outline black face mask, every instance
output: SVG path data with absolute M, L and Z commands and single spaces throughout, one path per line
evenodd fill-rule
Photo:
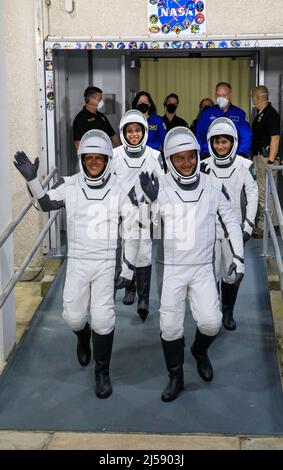
M 207 105 L 203 107 L 201 111 L 203 111 L 211 107 L 208 105 Z
M 170 104 L 166 105 L 166 106 L 168 113 L 174 113 L 176 111 L 177 107 L 176 105 L 172 103 L 173 104 Z
M 145 103 L 141 103 L 137 106 L 137 110 L 138 110 L 143 113 L 144 113 L 148 112 L 149 108 L 149 105 Z

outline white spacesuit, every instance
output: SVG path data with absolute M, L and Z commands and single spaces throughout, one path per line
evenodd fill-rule
M 129 196 L 126 189 L 121 189 L 121 183 L 116 175 L 111 172 L 112 158 L 112 147 L 110 139 L 102 130 L 90 130 L 82 138 L 78 151 L 80 172 L 70 177 L 62 178 L 46 193 L 36 175 L 38 166 L 38 160 L 33 165 L 22 151 L 15 155 L 16 160 L 15 165 L 27 180 L 28 187 L 44 212 L 66 207 L 67 221 L 68 261 L 63 297 L 63 317 L 78 338 L 77 354 L 80 364 L 84 366 L 88 364 L 91 356 L 90 343 L 91 332 L 87 319 L 89 308 L 91 317 L 91 328 L 93 332 L 93 349 L 95 362 L 96 394 L 101 398 L 106 398 L 112 391 L 109 375 L 109 366 L 112 348 L 115 321 L 114 286 L 116 255 L 120 218 L 122 218 L 122 236 L 125 240 L 124 262 L 121 277 L 131 279 L 139 244 L 139 212 L 134 190 L 129 191 Z M 100 159 L 103 165 L 101 173 L 91 177 L 86 165 L 87 157 L 93 167 L 90 171 L 96 171 L 96 158 Z
M 148 125 L 147 121 L 141 112 L 137 110 L 130 110 L 125 113 L 120 122 L 120 137 L 122 145 L 113 150 L 113 169 L 118 176 L 132 187 L 134 186 L 140 209 L 141 230 L 140 233 L 140 247 L 136 263 L 135 277 L 130 286 L 126 288 L 125 295 L 123 301 L 127 306 L 134 303 L 136 289 L 138 296 L 138 303 L 137 310 L 139 315 L 142 320 L 146 319 L 148 314 L 152 258 L 152 243 L 150 233 L 150 223 L 149 206 L 145 203 L 143 193 L 140 186 L 139 176 L 142 171 L 147 172 L 151 175 L 160 176 L 164 174 L 162 158 L 160 153 L 146 145 L 148 134 Z M 130 124 L 138 124 L 141 126 L 140 139 L 132 143 L 127 139 L 126 130 Z
M 224 184 L 230 198 L 239 223 L 242 228 L 244 243 L 250 238 L 253 230 L 258 204 L 258 189 L 255 170 L 253 163 L 249 160 L 235 154 L 238 144 L 238 138 L 237 131 L 233 122 L 227 118 L 221 117 L 213 121 L 208 130 L 207 138 L 210 157 L 202 162 L 202 167 L 205 172 L 210 175 L 212 179 L 216 178 Z M 233 259 L 233 254 L 229 240 L 226 236 L 221 224 L 221 220 L 217 219 L 217 236 L 215 248 L 215 270 L 216 276 L 220 288 L 221 266 L 222 263 L 222 281 L 221 285 L 223 322 L 224 327 L 229 330 L 235 330 L 236 323 L 233 317 L 233 310 L 239 287 L 239 283 L 235 283 L 235 274 L 229 275 L 228 271 Z M 229 136 L 231 141 L 230 150 L 227 154 L 219 155 L 214 148 L 213 142 L 215 137 L 219 138 L 224 137 L 228 143 Z
M 244 272 L 242 232 L 234 214 L 226 189 L 220 180 L 211 181 L 210 177 L 200 171 L 199 145 L 194 135 L 188 128 L 177 127 L 169 131 L 165 139 L 164 152 L 169 173 L 159 181 L 160 188 L 157 195 L 158 181 L 154 184 L 147 175 L 141 174 L 141 185 L 148 199 L 152 201 L 152 210 L 156 224 L 161 225 L 162 247 L 163 259 L 158 258 L 164 267 L 160 311 L 160 319 L 161 339 L 165 360 L 169 374 L 169 383 L 162 395 L 162 401 L 173 401 L 183 388 L 184 336 L 185 299 L 188 297 L 193 317 L 197 323 L 196 337 L 191 350 L 196 361 L 199 374 L 205 381 L 211 381 L 213 377 L 213 370 L 207 354 L 207 350 L 220 329 L 222 317 L 220 309 L 219 299 L 213 269 L 213 256 L 215 237 L 216 214 L 219 213 L 229 235 L 234 254 L 232 267 L 241 277 Z M 184 161 L 184 171 L 177 170 L 175 160 Z

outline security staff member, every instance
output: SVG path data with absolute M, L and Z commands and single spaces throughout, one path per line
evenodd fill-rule
M 85 105 L 82 110 L 78 113 L 73 122 L 73 136 L 76 149 L 78 149 L 81 138 L 88 131 L 94 129 L 102 130 L 110 137 L 113 146 L 117 146 L 121 143 L 119 138 L 116 134 L 109 121 L 105 115 L 99 111 L 103 106 L 102 91 L 99 87 L 90 86 L 86 88 L 84 93 Z
M 183 119 L 176 115 L 176 111 L 178 107 L 179 103 L 179 98 L 177 94 L 173 93 L 171 93 L 166 97 L 164 101 L 165 113 L 163 117 L 163 120 L 165 124 L 167 131 L 168 131 L 173 128 L 179 126 L 188 127 L 188 123 Z
M 258 111 L 252 125 L 252 148 L 253 160 L 257 174 L 257 180 L 259 192 L 259 201 L 257 225 L 253 233 L 254 238 L 261 238 L 263 235 L 264 209 L 265 201 L 265 173 L 266 165 L 272 166 L 277 156 L 280 139 L 280 117 L 278 113 L 271 105 L 269 101 L 268 89 L 264 86 L 260 85 L 253 88 L 252 93 L 252 102 Z
M 200 115 L 197 122 L 196 135 L 198 141 L 201 147 L 201 159 L 209 157 L 209 154 L 207 142 L 207 134 L 209 126 L 214 119 L 221 117 L 226 117 L 233 121 L 238 133 L 238 137 L 239 141 L 237 150 L 237 154 L 244 157 L 249 157 L 251 146 L 251 131 L 245 112 L 241 109 L 231 103 L 232 90 L 230 84 L 225 82 L 219 82 L 216 86 L 215 92 L 216 104 L 203 111 Z

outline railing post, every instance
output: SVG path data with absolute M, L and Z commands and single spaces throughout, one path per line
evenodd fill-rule
M 10 166 L 8 138 L 8 134 L 7 115 L 9 115 L 7 104 L 7 91 L 5 75 L 5 58 L 4 54 L 5 46 L 4 42 L 5 34 L 5 2 L 0 2 L 0 62 L 2 65 L 0 68 L 0 100 L 1 104 L 0 123 L 0 137 L 1 147 L 0 170 L 0 234 L 11 221 L 12 216 L 11 197 Z M 7 358 L 14 346 L 16 337 L 16 322 L 15 301 L 13 293 L 2 308 L 0 308 L 0 363 L 6 361 Z M 11 237 L 0 249 L 0 294 L 9 280 L 13 275 L 13 265 L 14 261 L 13 250 L 13 241 Z
M 273 176 L 273 171 L 278 171 L 282 170 L 283 166 L 281 165 L 275 165 L 272 169 L 268 168 L 266 170 L 266 183 L 264 217 L 264 225 L 263 248 L 263 254 L 266 260 L 267 256 L 268 240 L 268 236 L 270 233 L 270 239 L 272 244 L 273 250 L 275 257 L 276 263 L 280 284 L 281 295 L 283 300 L 283 268 L 282 255 L 275 230 L 273 224 L 272 218 L 270 212 L 270 196 L 272 196 L 274 208 L 279 225 L 281 238 L 283 241 L 283 219 L 282 210 L 278 196 L 277 190 Z
M 265 179 L 265 201 L 264 216 L 264 220 L 263 241 L 263 256 L 267 256 L 268 241 L 269 229 L 268 223 L 267 220 L 266 213 L 270 211 L 269 207 L 270 203 L 270 194 L 269 175 L 268 170 L 266 170 Z
M 55 220 L 55 225 L 56 243 L 56 256 L 61 256 L 61 226 L 60 215 L 57 216 Z

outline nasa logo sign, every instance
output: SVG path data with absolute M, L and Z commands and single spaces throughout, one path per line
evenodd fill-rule
M 160 33 L 165 35 L 169 33 L 175 33 L 178 37 L 190 35 L 193 33 L 197 32 L 202 34 L 205 33 L 205 1 L 199 2 L 183 0 L 166 0 L 154 1 L 148 0 L 148 26 L 147 28 L 149 33 L 154 33 L 152 26 L 154 19 L 154 25 L 159 28 Z M 200 28 L 191 28 L 196 24 L 200 26 Z

